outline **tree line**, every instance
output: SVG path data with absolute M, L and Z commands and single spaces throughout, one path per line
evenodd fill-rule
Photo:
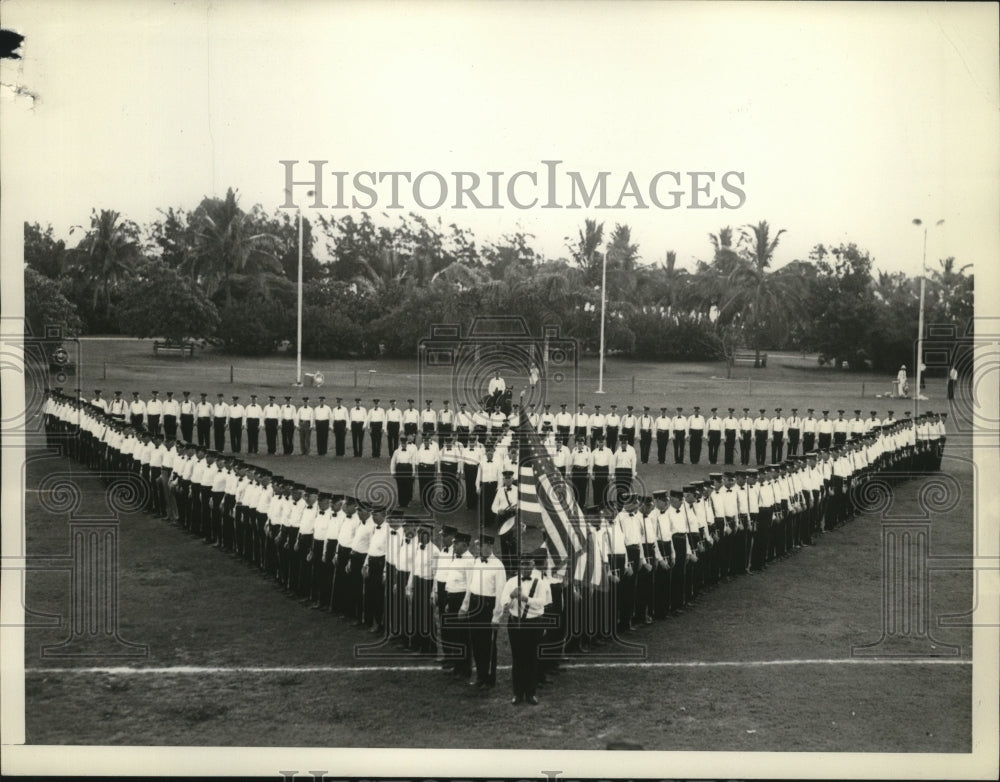
M 585 351 L 597 351 L 602 275 L 606 264 L 607 296 L 606 345 L 610 352 L 645 360 L 706 360 L 726 358 L 738 350 L 814 351 L 830 366 L 888 371 L 913 362 L 920 278 L 876 270 L 871 254 L 854 244 L 816 245 L 807 257 L 776 267 L 774 258 L 785 230 L 774 230 L 767 222 L 724 228 L 706 238 L 706 257 L 692 271 L 678 267 L 672 250 L 657 260 L 644 259 L 628 225 L 616 224 L 606 236 L 604 224 L 588 218 L 575 236 L 565 237 L 565 255 L 549 259 L 532 247 L 533 235 L 517 231 L 494 241 L 479 241 L 469 229 L 412 213 L 389 225 L 378 225 L 366 211 L 358 216 L 303 218 L 303 355 L 314 358 L 409 356 L 434 323 L 468 323 L 479 313 L 522 315 L 536 334 L 546 325 L 559 324 L 562 335 L 579 339 Z M 258 205 L 244 211 L 233 188 L 222 198 L 204 198 L 193 211 L 172 207 L 144 227 L 112 210 L 94 210 L 74 248 L 54 236 L 52 226 L 24 223 L 26 329 L 37 336 L 49 325 L 61 324 L 68 334 L 106 334 L 211 341 L 235 355 L 266 355 L 295 340 L 298 267 L 298 225 L 296 215 L 284 209 L 270 215 Z M 925 324 L 954 326 L 962 335 L 973 316 L 974 274 L 950 256 L 927 270 Z M 325 262 L 314 254 L 320 242 L 325 248 Z

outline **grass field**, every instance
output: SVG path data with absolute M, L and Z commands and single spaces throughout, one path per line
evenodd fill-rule
M 898 487 L 891 508 L 865 515 L 771 567 L 764 576 L 739 578 L 704 595 L 693 610 L 635 632 L 626 639 L 644 648 L 642 663 L 580 657 L 539 694 L 543 704 L 522 720 L 507 702 L 509 652 L 502 637 L 498 689 L 485 698 L 442 676 L 428 659 L 370 661 L 357 648 L 373 639 L 328 616 L 301 608 L 237 561 L 140 512 L 119 516 L 119 631 L 124 640 L 149 646 L 147 657 L 121 660 L 41 657 L 41 648 L 66 638 L 67 628 L 28 628 L 25 641 L 27 739 L 32 744 L 139 744 L 257 746 L 356 746 L 599 749 L 624 740 L 648 749 L 734 751 L 969 752 L 971 747 L 971 629 L 937 626 L 937 617 L 968 611 L 973 601 L 970 571 L 931 572 L 930 625 L 939 647 L 956 646 L 955 657 L 859 658 L 851 647 L 878 642 L 883 626 L 882 530 L 885 519 L 929 522 L 931 556 L 968 555 L 972 550 L 972 487 L 975 476 L 969 443 L 952 436 L 942 471 L 955 480 L 960 494 L 947 510 L 927 516 L 920 477 Z M 606 396 L 580 393 L 583 402 L 718 406 L 863 408 L 884 414 L 890 400 L 861 399 L 861 382 L 872 378 L 814 369 L 814 360 L 771 357 L 767 370 L 742 370 L 743 381 L 713 379 L 722 366 L 609 364 Z M 294 361 L 243 362 L 247 377 L 230 386 L 228 359 L 153 359 L 147 342 L 83 342 L 85 380 L 107 369 L 108 379 L 84 384 L 85 389 L 204 391 L 249 394 L 251 380 L 294 370 Z M 35 490 L 47 474 L 70 471 L 81 492 L 77 517 L 109 514 L 104 486 L 67 460 L 29 446 L 26 476 L 26 540 L 29 557 L 67 554 L 68 515 L 44 508 Z M 370 473 L 385 472 L 387 460 L 294 456 L 257 459 L 285 474 L 333 490 L 349 490 Z M 69 616 L 69 592 L 66 572 L 29 571 L 26 606 L 31 612 Z M 702 465 L 641 465 L 640 476 L 649 488 L 673 487 L 710 470 L 704 456 Z M 379 366 L 380 397 L 407 398 L 418 369 L 396 362 Z M 355 397 L 347 380 L 353 366 L 325 364 L 328 396 Z M 171 668 L 156 673 L 86 672 L 90 667 Z M 580 388 L 594 388 L 594 367 L 585 364 Z M 473 522 L 462 510 L 452 520 L 468 530 Z M 926 392 L 934 400 L 944 395 L 933 379 Z M 898 417 L 909 401 L 892 399 Z M 632 395 L 630 377 L 643 378 Z M 748 398 L 746 374 L 755 378 Z

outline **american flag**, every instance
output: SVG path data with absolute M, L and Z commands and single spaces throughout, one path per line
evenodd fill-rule
M 566 560 L 572 560 L 575 555 L 586 550 L 586 520 L 577 502 L 572 488 L 556 467 L 540 437 L 529 422 L 527 414 L 522 408 L 517 429 L 519 441 L 522 447 L 519 468 L 519 498 L 520 520 L 524 523 L 543 528 L 551 542 L 550 554 Z

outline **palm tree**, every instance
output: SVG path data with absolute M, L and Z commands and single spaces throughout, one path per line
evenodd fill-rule
M 774 253 L 785 230 L 781 229 L 771 238 L 770 227 L 765 220 L 741 230 L 741 262 L 729 274 L 729 297 L 720 308 L 720 316 L 728 308 L 737 307 L 742 311 L 755 351 L 755 368 L 760 365 L 761 344 L 764 328 L 769 325 L 788 327 L 800 315 L 805 299 L 805 290 L 801 278 L 784 270 L 770 271 Z
M 212 198 L 204 199 L 193 217 L 195 229 L 194 245 L 185 265 L 193 278 L 201 282 L 207 295 L 211 296 L 220 290 L 224 292 L 226 306 L 231 305 L 233 285 L 237 278 L 248 276 L 263 287 L 266 274 L 281 275 L 281 266 L 276 256 L 277 240 L 271 233 L 256 230 L 255 220 L 238 206 L 236 192 L 230 187 L 224 199 Z
M 942 315 L 949 320 L 956 314 L 956 310 L 971 310 L 973 284 L 971 276 L 967 277 L 965 271 L 973 267 L 973 264 L 965 264 L 956 270 L 956 261 L 954 257 L 949 257 L 945 259 L 939 259 L 938 263 L 941 269 L 934 269 L 930 271 L 930 282 L 934 291 L 934 297 Z
M 597 224 L 596 220 L 586 219 L 584 229 L 578 232 L 578 239 L 575 245 L 567 245 L 574 260 L 584 273 L 586 281 L 590 284 L 599 284 L 603 257 L 598 251 L 604 240 L 603 234 L 604 228 L 604 223 Z M 570 237 L 566 237 L 567 242 Z
M 120 213 L 112 210 L 93 210 L 91 216 L 89 229 L 76 249 L 76 259 L 85 276 L 93 286 L 93 307 L 96 312 L 99 301 L 103 300 L 105 318 L 109 317 L 111 293 L 121 280 L 131 275 L 141 254 L 137 226 L 130 221 L 120 221 Z

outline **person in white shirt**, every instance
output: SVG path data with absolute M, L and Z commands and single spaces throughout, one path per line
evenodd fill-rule
M 536 694 L 539 669 L 539 656 L 538 651 L 544 632 L 543 619 L 545 607 L 552 601 L 550 584 L 541 571 L 546 561 L 546 552 L 542 548 L 530 556 L 523 555 L 519 564 L 519 572 L 506 582 L 494 613 L 493 624 L 498 626 L 504 616 L 508 616 L 508 636 L 511 647 L 513 704 L 525 702 L 535 706 L 538 702 Z
M 495 526 L 496 518 L 492 510 L 493 504 L 503 469 L 503 452 L 499 453 L 492 442 L 488 442 L 479 465 L 476 480 L 476 490 L 480 503 L 480 522 L 485 527 Z
M 496 633 L 492 623 L 496 608 L 501 600 L 507 577 L 503 564 L 494 554 L 494 537 L 490 535 L 481 535 L 479 555 L 474 560 L 460 614 L 468 622 L 472 655 L 475 662 L 476 678 L 469 684 L 483 690 L 491 688 L 496 684 Z
M 498 487 L 491 507 L 491 511 L 496 520 L 496 524 L 502 529 L 505 524 L 516 516 L 519 501 L 518 488 L 513 483 L 514 471 L 506 468 L 502 473 L 502 486 Z
M 781 416 L 782 408 L 775 408 L 776 415 L 770 420 L 771 454 L 771 460 L 776 463 L 781 461 L 783 457 L 784 440 L 786 424 L 785 419 Z
M 676 464 L 684 464 L 684 449 L 689 421 L 688 417 L 683 415 L 683 407 L 676 407 L 677 414 L 671 419 L 670 430 L 672 434 L 674 446 L 674 460 Z
M 617 497 L 625 496 L 631 493 L 634 480 L 637 474 L 637 457 L 634 449 L 628 442 L 627 435 L 621 434 L 618 440 L 618 448 L 613 454 L 612 459 L 614 471 L 615 492 Z
M 350 409 L 348 414 L 350 423 L 352 441 L 353 457 L 358 458 L 363 457 L 364 434 L 367 424 L 368 417 L 366 408 L 360 405 L 361 397 L 355 399 L 355 405 Z
M 416 463 L 417 449 L 413 441 L 412 435 L 408 435 L 392 455 L 389 467 L 390 473 L 395 480 L 397 488 L 397 500 L 400 508 L 407 508 L 412 499 L 414 472 Z
M 257 403 L 257 394 L 250 394 L 250 403 L 244 408 L 244 421 L 247 434 L 247 441 L 248 443 L 247 454 L 257 454 L 259 451 L 259 439 L 260 429 L 263 424 L 264 416 L 264 409 Z
M 561 411 L 554 416 L 554 423 L 558 441 L 562 444 L 568 446 L 571 429 L 573 422 L 573 417 L 566 409 L 567 405 L 563 403 L 560 404 Z
M 330 429 L 332 421 L 333 411 L 331 407 L 326 403 L 325 396 L 318 396 L 318 403 L 313 410 L 313 424 L 316 434 L 317 455 L 321 456 L 325 456 L 328 449 Z
M 334 437 L 335 455 L 340 456 L 344 456 L 346 451 L 346 435 L 350 416 L 348 408 L 343 405 L 341 397 L 336 397 L 331 416 Z
M 947 400 L 954 400 L 954 393 L 956 384 L 958 380 L 958 370 L 953 366 L 949 369 L 947 385 Z
M 313 407 L 309 405 L 309 397 L 303 397 L 302 404 L 297 410 L 297 420 L 299 436 L 300 454 L 307 455 L 310 453 L 312 433 L 314 422 L 314 411 Z
M 381 454 L 383 434 L 388 419 L 386 410 L 380 407 L 380 399 L 374 398 L 372 407 L 368 412 L 366 423 L 370 438 L 372 458 L 380 458 Z M 400 411 L 396 411 L 397 416 Z
M 238 395 L 232 395 L 232 402 L 228 407 L 228 420 L 227 424 L 229 431 L 230 449 L 235 454 L 240 452 L 242 448 L 242 438 L 245 421 L 246 411 L 244 406 L 240 404 Z
M 421 503 L 425 508 L 431 508 L 435 502 L 438 482 L 439 464 L 439 449 L 431 433 L 425 433 L 415 456 L 415 473 L 417 478 L 419 495 Z
M 162 403 L 159 397 L 159 392 L 155 390 L 151 392 L 152 397 L 146 404 L 146 425 L 152 435 L 156 436 L 161 434 L 162 414 Z
M 445 604 L 439 607 L 441 618 L 441 636 L 447 664 L 452 663 L 452 673 L 467 680 L 471 675 L 471 654 L 469 630 L 468 624 L 459 615 L 468 590 L 474 559 L 468 549 L 472 537 L 465 533 L 457 532 L 454 537 L 453 547 L 454 557 L 448 569 L 448 578 L 445 585 Z
M 228 404 L 225 402 L 223 393 L 217 395 L 217 401 L 213 406 L 212 412 L 215 442 L 215 450 L 221 453 L 225 450 L 225 433 L 228 422 L 229 412 Z
M 133 391 L 133 400 L 129 406 L 129 415 L 132 426 L 137 429 L 145 425 L 145 419 L 146 405 L 139 397 L 139 391 Z
M 506 390 L 506 385 L 505 381 L 501 376 L 499 369 L 488 383 L 488 394 L 495 398 L 504 394 Z
M 101 396 L 102 391 L 99 389 L 95 389 L 94 396 L 90 402 L 91 405 L 98 408 L 104 413 L 108 413 L 108 404 Z
M 802 428 L 802 419 L 798 417 L 798 408 L 791 408 L 791 414 L 785 422 L 788 445 L 788 456 L 796 456 L 798 453 L 799 442 Z
M 281 406 L 280 419 L 282 446 L 282 454 L 286 456 L 291 455 L 294 449 L 294 433 L 299 424 L 298 417 L 298 412 L 296 406 L 291 403 L 291 396 L 285 396 L 285 404 Z
M 595 412 L 588 417 L 587 425 L 590 435 L 590 446 L 593 450 L 596 446 L 597 438 L 600 437 L 607 442 L 605 430 L 606 424 L 606 417 L 602 414 L 600 405 L 594 405 Z
M 414 522 L 407 524 L 405 535 L 410 536 L 410 543 L 401 547 L 400 572 L 406 574 L 405 594 L 408 600 L 409 616 L 403 623 L 407 630 L 405 650 L 431 654 L 435 649 L 436 639 L 433 607 L 436 601 L 434 589 L 435 568 L 439 555 L 438 547 L 432 541 L 432 524 Z M 449 667 L 449 655 L 453 656 L 457 650 L 445 648 L 445 667 Z M 445 627 L 442 612 L 442 641 L 455 627 Z M 439 610 L 444 611 L 444 607 L 439 605 Z
M 109 406 L 109 414 L 117 421 L 124 421 L 125 419 L 128 408 L 128 404 L 125 400 L 121 398 L 122 392 L 120 391 L 114 391 L 115 398 L 111 402 Z
M 690 462 L 697 465 L 700 461 L 701 450 L 703 439 L 707 432 L 707 426 L 706 419 L 701 415 L 699 406 L 694 406 L 694 413 L 688 418 L 687 429 L 689 444 L 689 450 Z

